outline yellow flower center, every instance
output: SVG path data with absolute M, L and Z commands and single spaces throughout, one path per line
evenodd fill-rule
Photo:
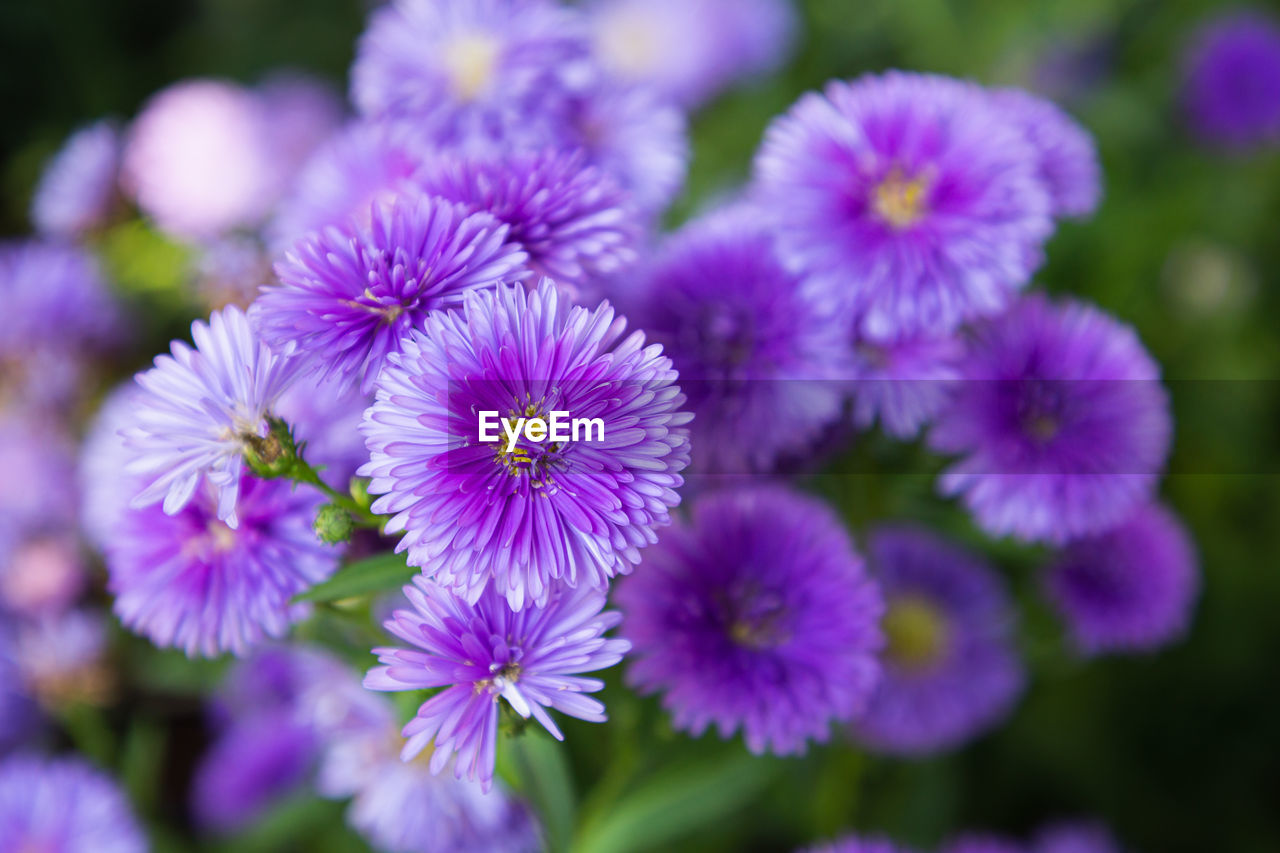
M 871 204 L 875 216 L 888 225 L 896 229 L 904 229 L 918 222 L 926 213 L 925 205 L 928 187 L 928 181 L 923 177 L 906 178 L 900 170 L 895 167 L 873 190 Z
M 444 48 L 444 62 L 451 76 L 455 96 L 464 101 L 472 101 L 491 87 L 495 74 L 501 45 L 492 35 L 477 33 L 461 38 Z
M 946 644 L 948 628 L 945 616 L 936 605 L 920 597 L 908 596 L 889 603 L 882 625 L 887 641 L 886 657 L 893 663 L 907 669 L 924 669 L 938 660 Z

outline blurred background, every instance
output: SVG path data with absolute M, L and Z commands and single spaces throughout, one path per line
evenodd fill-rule
M 633 850 L 780 850 L 857 825 L 925 846 L 962 827 L 1022 834 L 1052 817 L 1086 815 L 1103 819 L 1135 851 L 1280 851 L 1280 544 L 1280 159 L 1276 149 L 1226 150 L 1199 141 L 1188 129 L 1179 100 L 1184 55 L 1198 26 L 1224 10 L 1219 4 L 1189 1 L 1025 0 L 797 0 L 801 23 L 794 56 L 779 73 L 729 91 L 694 114 L 690 178 L 670 217 L 671 225 L 743 181 L 768 120 L 824 81 L 894 67 L 971 77 L 983 83 L 1023 86 L 1055 99 L 1096 136 L 1104 169 L 1105 197 L 1097 217 L 1059 229 L 1038 282 L 1092 301 L 1136 327 L 1164 370 L 1175 406 L 1176 447 L 1162 491 L 1193 531 L 1202 559 L 1205 589 L 1187 640 L 1154 655 L 1077 661 L 1063 651 L 1056 622 L 1035 596 L 1037 553 L 985 542 L 958 511 L 933 498 L 924 478 L 897 475 L 914 450 L 863 443 L 813 486 L 834 500 L 856 529 L 882 517 L 924 517 L 992 553 L 1018 592 L 1032 687 L 1008 724 L 956 754 L 922 761 L 873 759 L 844 748 L 820 750 L 803 759 L 742 761 L 742 745 L 671 734 L 653 702 L 636 699 L 613 679 L 604 697 L 614 725 L 566 724 L 565 777 L 551 779 L 581 816 L 626 804 Z M 345 91 L 346 73 L 370 4 L 356 0 L 43 0 L 0 3 L 0 84 L 6 116 L 0 127 L 0 231 L 11 237 L 28 233 L 28 205 L 42 166 L 73 129 L 98 116 L 128 120 L 152 93 L 185 76 L 222 77 L 253 84 L 280 67 L 310 71 Z M 235 838 L 197 840 L 186 805 L 192 770 L 208 740 L 201 697 L 216 684 L 222 663 L 194 663 L 119 632 L 112 644 L 119 681 L 112 701 L 60 718 L 55 738 L 119 769 L 160 850 L 361 850 L 363 842 L 343 824 L 341 804 L 298 795 Z M 123 377 L 146 364 L 199 313 L 172 291 L 183 265 L 182 249 L 157 237 L 134 234 L 107 248 L 108 261 L 144 323 L 113 373 Z M 660 748 L 639 753 L 627 737 L 638 726 L 655 732 Z M 654 795 L 623 797 L 637 787 Z

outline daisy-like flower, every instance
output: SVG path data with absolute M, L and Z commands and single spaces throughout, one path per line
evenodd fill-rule
M 528 265 L 537 275 L 550 277 L 563 286 L 577 286 L 589 278 L 616 272 L 634 262 L 642 232 L 628 197 L 611 175 L 587 164 L 584 152 L 547 150 L 534 153 L 512 153 L 487 157 L 439 156 L 418 177 L 423 191 L 490 214 L 510 228 L 508 239 L 528 252 Z
M 0 852 L 15 853 L 38 850 L 53 853 L 144 853 L 148 846 L 144 835 L 124 795 L 110 778 L 78 759 L 49 759 L 23 754 L 0 760 Z
M 844 390 L 841 382 L 851 371 L 846 322 L 777 259 L 768 229 L 753 208 L 739 205 L 688 224 L 669 240 L 645 274 L 638 294 L 620 294 L 628 303 L 630 318 L 670 355 L 695 416 L 692 426 L 695 469 L 702 473 L 739 473 L 769 470 L 781 455 L 802 453 L 842 413 Z M 744 430 L 745 423 L 762 426 Z
M 915 853 L 911 849 L 893 842 L 886 838 L 880 836 L 868 837 L 849 835 L 827 844 L 807 848 L 799 853 Z
M 563 736 L 547 712 L 548 708 L 594 723 L 606 720 L 603 704 L 582 694 L 602 690 L 604 682 L 579 675 L 614 666 L 631 647 L 627 641 L 602 636 L 621 619 L 615 611 L 603 612 L 605 593 L 583 588 L 558 588 L 543 605 L 512 611 L 501 594 L 491 590 L 472 605 L 427 578 L 419 576 L 404 590 L 413 610 L 397 610 L 384 627 L 414 648 L 374 648 L 382 665 L 371 670 L 363 681 L 367 689 L 393 691 L 447 688 L 426 701 L 404 729 L 403 760 L 409 760 L 433 744 L 429 768 L 437 774 L 456 756 L 455 777 L 479 781 L 487 792 L 492 784 L 500 698 L 525 719 L 532 717 L 560 741 Z
M 501 282 L 523 280 L 527 253 L 507 241 L 508 228 L 486 213 L 470 212 L 465 206 L 420 194 L 373 205 L 370 226 L 359 229 L 330 228 L 302 240 L 275 268 L 282 284 L 264 287 L 253 311 L 264 339 L 282 352 L 295 345 L 298 359 L 311 369 L 359 385 L 363 392 L 370 391 L 389 354 L 400 350 L 402 338 L 433 312 L 459 306 L 468 291 L 497 287 Z
M 697 107 L 740 79 L 773 70 L 787 57 L 796 26 L 795 13 L 788 0 L 595 0 L 587 6 L 595 57 L 609 72 L 626 81 L 648 85 L 672 101 L 689 108 Z
M 528 601 L 544 604 L 556 585 L 604 588 L 612 576 L 630 571 L 657 528 L 667 524 L 689 458 L 688 415 L 669 359 L 640 332 L 624 335 L 626 323 L 606 302 L 593 310 L 568 305 L 547 278 L 533 291 L 513 285 L 468 295 L 462 311 L 428 314 L 422 331 L 413 331 L 378 378 L 376 399 L 362 427 L 372 459 L 359 473 L 370 478 L 374 512 L 393 515 L 385 530 L 405 533 L 396 550 L 408 550 L 408 561 L 472 603 L 490 585 L 518 610 Z M 548 417 L 555 411 L 596 422 L 573 440 L 534 441 L 523 435 L 511 443 L 505 434 L 481 431 L 480 412 L 494 412 L 509 431 L 521 418 Z
M 934 450 L 961 457 L 944 472 L 938 486 L 946 495 L 960 495 L 977 522 L 992 535 L 1058 543 L 1114 526 L 1151 495 L 1170 446 L 1171 424 L 1166 394 L 1159 381 L 1159 368 L 1132 330 L 1095 308 L 1071 301 L 1055 304 L 1033 295 L 978 330 L 959 369 L 961 380 L 929 435 Z
M 237 527 L 219 519 L 219 500 L 212 486 L 204 486 L 174 515 L 153 506 L 124 512 L 110 531 L 104 531 L 103 545 L 115 611 L 125 625 L 163 647 L 179 647 L 189 655 L 211 657 L 229 651 L 239 655 L 268 637 L 279 637 L 309 612 L 307 606 L 291 604 L 292 597 L 326 578 L 336 569 L 341 551 L 319 542 L 311 529 L 316 511 L 325 500 L 317 490 L 295 490 L 289 481 L 265 481 L 246 475 L 240 485 Z
M 1272 19 L 1255 11 L 1232 13 L 1212 20 L 1201 29 L 1188 55 L 1183 97 L 1194 131 L 1209 141 L 1232 147 L 1243 147 L 1280 142 L 1280 29 Z
M 1050 194 L 1040 177 L 1040 156 L 1024 134 L 977 85 L 933 75 L 894 72 L 829 84 L 824 94 L 809 93 L 769 128 L 755 163 L 756 184 L 764 207 L 773 213 L 782 253 L 796 266 L 820 277 L 860 315 L 862 332 L 875 338 L 947 333 L 966 320 L 999 312 L 1042 262 L 1042 245 L 1052 231 Z
M 995 103 L 1025 134 L 1039 153 L 1039 174 L 1050 192 L 1054 216 L 1080 218 L 1090 215 L 1097 209 L 1102 194 L 1101 173 L 1096 146 L 1090 134 L 1073 118 L 1052 102 L 1018 89 L 1003 89 L 991 93 Z
M 887 604 L 882 625 L 887 638 L 882 678 L 869 703 L 853 725 L 853 733 L 872 750 L 888 754 L 923 755 L 954 748 L 1005 719 L 1021 694 L 1025 676 L 1011 641 L 1015 614 L 996 573 L 971 555 L 923 530 L 910 527 L 886 527 L 872 534 L 868 555 Z
M 125 469 L 147 481 L 131 503 L 136 508 L 162 501 L 165 514 L 177 514 L 191 501 L 203 483 L 216 491 L 217 517 L 234 529 L 238 523 L 237 502 L 246 449 L 269 435 L 268 421 L 279 398 L 298 373 L 299 360 L 272 352 L 251 327 L 248 318 L 238 308 L 230 307 L 213 313 L 208 324 L 197 320 L 192 326 L 193 348 L 175 340 L 171 345 L 171 356 L 157 356 L 154 367 L 135 376 L 140 388 L 130 426 L 123 430 L 132 457 Z
M 105 221 L 118 197 L 118 172 L 121 146 L 120 133 L 112 122 L 100 121 L 74 132 L 43 171 L 32 200 L 31 219 L 38 232 L 48 237 L 73 238 L 97 227 Z
M 944 407 L 958 378 L 958 367 L 964 352 L 964 345 L 959 335 L 927 336 L 881 341 L 862 337 L 854 343 L 852 374 L 853 415 L 856 425 L 865 429 L 877 421 L 887 434 L 902 439 L 911 438 Z
M 502 138 L 572 84 L 574 66 L 583 62 L 589 51 L 574 13 L 548 0 L 399 0 L 375 12 L 359 41 L 352 71 L 352 101 L 366 117 L 410 117 L 439 144 L 471 138 Z
M 1030 846 L 1031 853 L 1121 853 L 1121 847 L 1108 828 L 1103 823 L 1092 821 L 1065 821 L 1051 824 L 1037 832 Z
M 880 675 L 876 657 L 882 638 L 877 624 L 883 604 L 847 534 L 832 511 L 818 501 L 777 486 L 709 494 L 694 505 L 692 524 L 672 527 L 647 554 L 642 570 L 619 585 L 618 601 L 625 618 L 624 634 L 633 642 L 636 656 L 627 680 L 644 692 L 664 692 L 663 705 L 673 714 L 673 725 L 697 737 L 713 724 L 725 739 L 740 728 L 752 753 L 804 753 L 809 740 L 824 741 L 833 722 L 848 721 L 862 710 Z
M 1074 644 L 1085 654 L 1154 650 L 1171 642 L 1185 633 L 1200 586 L 1194 545 L 1178 520 L 1168 509 L 1153 503 L 1135 510 L 1128 519 L 1105 532 L 1071 541 L 1044 578 L 1047 594 L 1064 618 Z
M 305 236 L 329 227 L 368 226 L 373 204 L 418 191 L 414 177 L 426 160 L 428 145 L 405 123 L 356 121 L 343 129 L 318 148 L 301 168 L 268 227 L 268 242 L 281 254 Z

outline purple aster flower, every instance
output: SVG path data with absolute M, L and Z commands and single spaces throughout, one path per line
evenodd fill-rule
M 1036 835 L 1030 847 L 1031 853 L 1121 853 L 1121 847 L 1107 827 L 1100 822 L 1084 821 L 1057 822 L 1042 828 Z
M 437 157 L 418 179 L 425 192 L 490 214 L 510 228 L 508 239 L 528 252 L 528 266 L 537 275 L 550 277 L 563 286 L 576 286 L 593 277 L 616 272 L 636 261 L 641 229 L 629 198 L 611 175 L 587 164 L 582 151 L 545 150 L 535 153 L 516 153 L 478 158 L 447 155 Z
M 0 479 L 0 558 L 5 557 L 8 548 L 41 534 L 63 534 L 74 525 L 76 501 L 73 445 L 55 420 L 39 415 L 32 415 L 21 411 L 0 409 L 0 467 L 5 473 Z
M 193 240 L 210 238 L 241 227 L 254 226 L 264 217 L 281 189 L 282 173 L 277 164 L 272 143 L 272 120 L 262 100 L 253 91 L 228 82 L 213 80 L 187 80 L 174 84 L 151 98 L 128 132 L 122 162 L 122 183 L 125 190 L 160 228 L 178 237 Z
M 275 267 L 282 284 L 264 287 L 253 312 L 265 340 L 284 351 L 296 343 L 299 359 L 318 372 L 357 384 L 369 393 L 389 354 L 400 350 L 403 337 L 433 312 L 460 305 L 466 293 L 525 278 L 526 253 L 506 241 L 508 228 L 486 213 L 470 213 L 465 206 L 416 194 L 373 206 L 371 226 L 361 229 L 329 228 L 302 241 Z
M 270 121 L 269 141 L 276 166 L 284 177 L 294 175 L 322 143 L 335 134 L 343 121 L 343 100 L 327 83 L 306 74 L 289 71 L 273 75 L 258 87 L 257 94 Z
M 144 478 L 148 484 L 133 498 L 133 507 L 143 507 L 162 500 L 165 513 L 175 515 L 193 499 L 202 483 L 213 487 L 217 494 L 217 517 L 233 528 L 237 525 L 237 501 L 247 445 L 268 434 L 268 420 L 278 399 L 298 373 L 299 360 L 273 353 L 251 327 L 248 319 L 238 308 L 230 307 L 213 313 L 208 324 L 196 320 L 191 327 L 195 349 L 175 340 L 171 345 L 171 356 L 157 356 L 154 367 L 135 376 L 140 389 L 130 424 L 123 432 L 133 456 L 125 469 Z
M 624 337 L 626 322 L 605 302 L 593 310 L 568 305 L 545 278 L 532 293 L 519 286 L 468 295 L 463 311 L 427 315 L 423 332 L 413 331 L 379 377 L 376 401 L 366 414 L 363 430 L 372 459 L 359 473 L 370 478 L 374 512 L 394 515 L 385 528 L 388 533 L 406 532 L 396 550 L 408 550 L 409 563 L 474 603 L 489 584 L 518 610 L 527 600 L 543 605 L 556 584 L 605 588 L 610 577 L 629 571 L 640 558 L 639 549 L 656 538 L 655 529 L 667 525 L 689 457 L 688 416 L 670 361 L 638 331 Z M 549 417 L 557 411 L 596 422 L 571 440 L 542 442 L 481 432 L 478 412 L 495 412 L 508 431 L 518 418 Z
M 564 738 L 547 712 L 548 707 L 593 723 L 606 720 L 603 704 L 582 694 L 602 690 L 604 682 L 579 675 L 614 666 L 631 647 L 627 641 L 602 636 L 621 619 L 615 611 L 602 613 L 606 595 L 592 589 L 559 587 L 544 604 L 513 612 L 502 595 L 493 589 L 472 605 L 420 574 L 404 591 L 414 610 L 397 610 L 384 627 L 415 648 L 374 648 L 383 666 L 372 668 L 363 682 L 370 689 L 390 692 L 446 687 L 421 705 L 414 720 L 405 726 L 402 758 L 408 761 L 432 744 L 430 771 L 437 774 L 456 755 L 455 777 L 480 781 L 486 793 L 492 784 L 500 697 L 523 718 L 533 717 L 557 739 Z
M 1096 147 L 1090 134 L 1068 114 L 1052 102 L 1018 89 L 1003 89 L 991 93 L 996 105 L 1022 130 L 1038 152 L 1040 177 L 1049 189 L 1054 216 L 1081 218 L 1091 215 L 1097 208 L 1102 194 L 1101 173 Z
M 44 169 L 32 200 L 31 219 L 37 231 L 44 236 L 60 238 L 74 238 L 101 225 L 108 217 L 118 198 L 117 181 L 121 144 L 119 131 L 110 121 L 99 121 L 74 132 Z
M 994 104 L 986 91 L 973 84 L 933 75 L 893 72 L 849 82 L 831 82 L 823 94 L 809 93 L 769 128 L 754 167 L 761 202 L 773 213 L 782 253 L 800 268 L 823 277 L 860 314 L 863 333 L 876 338 L 947 333 L 966 320 L 999 312 L 1042 261 L 1042 245 L 1052 231 L 1051 198 L 1039 175 L 1040 156 L 1022 132 Z
M 1131 329 L 1093 307 L 1069 301 L 1056 304 L 1032 295 L 978 330 L 960 369 L 962 381 L 928 437 L 935 451 L 961 456 L 943 475 L 938 486 L 947 495 L 960 495 L 980 526 L 993 535 L 1059 543 L 1113 526 L 1150 496 L 1170 446 L 1171 424 L 1166 394 L 1159 382 L 1159 369 Z
M 288 481 L 263 481 L 246 474 L 240 483 L 237 528 L 219 519 L 218 497 L 211 486 L 197 491 L 183 509 L 169 515 L 156 507 L 128 510 L 106 534 L 104 548 L 115 612 L 127 627 L 150 638 L 158 646 L 182 648 L 188 655 L 211 657 L 227 650 L 240 655 L 267 637 L 278 637 L 309 612 L 307 606 L 291 604 L 291 597 L 328 577 L 336 567 L 341 552 L 316 540 L 311 524 L 324 497 L 316 490 L 295 490 Z
M 282 201 L 268 229 L 270 244 L 282 253 L 301 238 L 330 226 L 369 226 L 372 205 L 417 190 L 415 176 L 427 156 L 427 146 L 407 124 L 355 122 L 337 133 L 311 156 L 295 178 L 291 189 Z
M 596 59 L 609 71 L 623 80 L 646 84 L 673 101 L 691 109 L 705 102 L 739 79 L 773 70 L 787 57 L 795 28 L 795 14 L 788 0 L 596 0 L 588 6 Z
M 23 743 L 30 743 L 39 720 L 39 711 L 25 684 L 11 631 L 12 625 L 0 621 L 0 755 L 5 754 L 11 748 Z
M 911 849 L 879 836 L 869 837 L 850 835 L 829 843 L 807 848 L 801 853 L 915 853 Z
M 359 40 L 352 72 L 351 97 L 361 114 L 370 117 L 410 117 L 436 141 L 443 144 L 469 138 L 501 139 L 572 84 L 576 67 L 584 62 L 589 51 L 574 13 L 548 0 L 398 0 L 372 14 L 368 28 Z
M 15 544 L 8 543 L 6 532 L 0 532 L 0 610 L 29 615 L 62 610 L 74 601 L 83 591 L 87 584 L 87 570 L 72 532 L 64 528 L 60 531 L 41 531 Z
M 770 234 L 756 209 L 739 205 L 688 224 L 667 243 L 645 275 L 640 293 L 621 297 L 637 303 L 630 318 L 670 355 L 695 416 L 692 426 L 695 468 L 703 473 L 768 471 L 780 456 L 804 452 L 827 426 L 842 415 L 844 389 L 841 382 L 851 371 L 847 326 L 829 304 L 804 287 L 802 277 L 788 271 L 776 257 Z M 768 425 L 757 429 L 744 429 L 744 424 Z
M 144 853 L 148 845 L 124 795 L 110 778 L 78 759 L 46 759 L 24 754 L 0 760 L 0 852 L 11 853 L 34 851 L 54 853 Z
M 949 841 L 940 848 L 940 853 L 1026 853 L 1026 848 L 1012 840 L 992 835 L 978 834 L 965 834 Z
M 275 804 L 301 787 L 314 763 L 318 746 L 312 731 L 294 721 L 289 713 L 259 712 L 230 726 L 212 746 L 197 768 L 192 791 L 192 808 L 201 825 L 220 832 L 231 832 L 249 825 Z
M 676 525 L 649 551 L 642 570 L 620 585 L 617 598 L 625 616 L 625 635 L 633 642 L 636 655 L 627 679 L 645 693 L 661 691 L 675 727 L 698 737 L 713 723 L 725 739 L 741 728 L 748 748 L 755 753 L 804 753 L 808 740 L 826 741 L 831 723 L 849 720 L 862 709 L 878 678 L 881 600 L 847 534 L 833 512 L 817 500 L 776 486 L 710 494 L 695 503 L 691 525 Z
M 1156 503 L 1139 508 L 1115 528 L 1070 542 L 1045 577 L 1046 593 L 1060 611 L 1076 646 L 1085 654 L 1154 650 L 1179 638 L 1187 629 L 1199 587 L 1195 549 L 1185 529 L 1171 512 Z
M 1271 18 L 1255 12 L 1232 12 L 1212 20 L 1202 28 L 1188 54 L 1185 87 L 1183 96 L 1194 130 L 1208 141 L 1235 147 L 1280 142 L 1280 30 Z
M 997 574 L 970 554 L 920 528 L 896 526 L 879 529 L 870 539 L 870 559 L 886 601 L 883 626 L 887 639 L 881 681 L 864 712 L 856 719 L 852 730 L 859 740 L 878 753 L 920 755 L 956 748 L 1006 718 L 1021 694 L 1025 676 L 1013 646 L 1014 611 Z
M 125 381 L 107 394 L 89 425 L 80 453 L 76 478 L 70 487 L 69 494 L 79 494 L 79 525 L 89 543 L 100 549 L 118 523 L 129 511 L 128 498 L 140 492 L 145 481 L 125 471 L 132 456 L 120 432 L 132 422 L 132 416 L 142 392 L 133 381 Z
M 962 339 L 957 335 L 926 336 L 879 341 L 866 337 L 857 339 L 854 345 L 852 374 L 853 414 L 855 423 L 862 428 L 868 428 L 877 421 L 888 435 L 904 439 L 914 437 L 946 404 L 958 378 L 958 367 L 965 350 Z

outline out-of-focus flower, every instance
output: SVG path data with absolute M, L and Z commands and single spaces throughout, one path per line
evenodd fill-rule
M 673 526 L 646 555 L 642 570 L 621 584 L 617 597 L 625 616 L 625 634 L 634 644 L 636 657 L 627 679 L 645 692 L 664 692 L 663 705 L 673 713 L 673 725 L 696 736 L 714 724 L 723 738 L 740 729 L 751 752 L 802 753 L 810 740 L 825 741 L 832 722 L 848 721 L 862 710 L 877 681 L 882 601 L 836 516 L 821 503 L 777 486 L 711 494 L 694 504 L 692 524 Z
M 1037 832 L 1030 846 L 1031 853 L 1121 853 L 1121 847 L 1107 827 L 1101 823 L 1090 821 L 1065 821 L 1047 825 Z
M 197 320 L 192 325 L 194 348 L 175 340 L 171 345 L 171 356 L 157 356 L 154 367 L 136 375 L 140 393 L 133 397 L 135 408 L 123 433 L 132 456 L 125 469 L 143 478 L 147 484 L 132 500 L 133 507 L 144 507 L 163 500 L 164 512 L 171 515 L 183 510 L 204 483 L 216 491 L 217 517 L 233 528 L 238 524 L 237 502 L 246 450 L 269 435 L 268 417 L 301 366 L 299 360 L 272 352 L 251 327 L 248 318 L 234 306 L 213 313 L 208 324 Z
M 38 707 L 26 687 L 17 655 L 11 623 L 0 623 L 0 755 L 5 754 L 11 748 L 23 743 L 29 743 L 39 720 Z
M 940 853 L 1026 853 L 1025 848 L 1013 840 L 992 835 L 966 834 L 949 841 L 940 848 Z
M 533 292 L 515 285 L 468 295 L 462 312 L 428 314 L 423 331 L 413 331 L 378 379 L 377 396 L 362 427 L 372 459 L 359 473 L 369 477 L 374 512 L 392 515 L 387 533 L 406 532 L 396 550 L 408 550 L 408 562 L 473 603 L 489 585 L 518 609 L 528 601 L 544 603 L 556 585 L 604 588 L 612 576 L 629 571 L 669 519 L 689 456 L 688 415 L 669 359 L 639 331 L 624 336 L 626 323 L 606 302 L 593 310 L 568 305 L 545 278 Z M 511 441 L 505 433 L 523 418 L 549 418 L 556 410 L 589 422 L 580 436 L 537 442 L 522 433 Z M 479 412 L 498 413 L 482 434 Z
M 45 614 L 18 627 L 14 637 L 14 656 L 28 693 L 46 708 L 56 709 L 69 704 L 83 703 L 102 704 L 110 698 L 115 688 L 113 675 L 103 660 L 107 637 L 105 620 L 99 613 L 86 610 L 71 610 L 63 613 Z
M 1080 218 L 1090 215 L 1097 209 L 1102 194 L 1101 173 L 1096 146 L 1090 134 L 1069 115 L 1052 102 L 1018 89 L 1005 89 L 992 92 L 995 102 L 1026 135 L 1039 153 L 1039 172 L 1050 193 L 1054 216 Z
M 275 268 L 282 284 L 264 287 L 253 313 L 264 339 L 283 352 L 295 346 L 300 360 L 313 371 L 359 385 L 363 392 L 369 392 L 391 353 L 400 352 L 404 338 L 434 312 L 461 305 L 467 293 L 526 278 L 526 253 L 506 240 L 509 229 L 491 216 L 439 198 L 418 195 L 399 198 L 374 206 L 370 227 L 356 230 L 331 228 L 302 240 Z
M 129 499 L 141 490 L 143 481 L 126 471 L 131 455 L 120 432 L 131 423 L 141 390 L 133 381 L 126 381 L 108 393 L 90 423 L 80 450 L 78 469 L 70 496 L 78 491 L 80 528 L 89 543 L 100 549 L 114 527 L 129 511 Z
M 193 810 L 202 825 L 220 832 L 232 832 L 251 823 L 279 800 L 300 788 L 315 761 L 318 747 L 313 731 L 295 722 L 292 713 L 261 712 L 232 724 L 212 746 L 197 768 L 191 796 Z
M 541 605 L 513 612 L 500 592 L 491 590 L 472 605 L 427 578 L 420 576 L 404 590 L 414 610 L 397 610 L 384 627 L 413 648 L 374 648 L 382 665 L 369 671 L 363 684 L 372 690 L 395 691 L 447 688 L 426 701 L 402 732 L 407 739 L 401 755 L 407 761 L 431 745 L 430 771 L 437 774 L 456 756 L 455 777 L 479 781 L 486 793 L 492 784 L 500 697 L 522 718 L 533 717 L 557 739 L 564 738 L 547 712 L 548 707 L 592 723 L 606 720 L 603 704 L 582 694 L 600 691 L 604 682 L 579 675 L 614 666 L 631 647 L 627 641 L 602 636 L 621 619 L 616 612 L 601 613 L 606 595 L 595 590 L 560 587 Z
M 980 526 L 993 535 L 1058 543 L 1105 529 L 1120 522 L 1150 495 L 1169 449 L 1171 425 L 1166 394 L 1159 381 L 1159 369 L 1131 329 L 1093 307 L 1072 301 L 1055 304 L 1040 296 L 1031 296 L 978 330 L 960 367 L 961 382 L 931 431 L 929 441 L 934 450 L 961 456 L 942 475 L 939 485 L 944 494 L 960 495 Z
M 857 739 L 876 752 L 892 754 L 920 755 L 950 749 L 978 735 L 1007 717 L 1021 693 L 1025 677 L 1013 646 L 1012 629 L 1016 614 L 995 572 L 966 552 L 920 528 L 885 527 L 872 534 L 868 556 L 887 603 L 883 623 L 887 641 L 880 684 L 852 728 Z
M 251 90 L 226 81 L 196 79 L 178 82 L 152 97 L 128 131 L 122 162 L 122 183 L 125 190 L 158 226 L 177 237 L 194 240 L 207 239 L 238 228 L 254 226 L 262 220 L 281 189 L 282 175 L 275 158 L 271 140 L 272 119 L 261 99 Z
M 926 336 L 879 341 L 862 337 L 854 343 L 852 374 L 853 418 L 859 428 L 868 428 L 877 421 L 888 435 L 903 439 L 912 437 L 944 407 L 959 376 L 958 369 L 965 348 L 960 335 L 945 335 L 940 337 Z
M 280 254 L 304 236 L 328 227 L 368 226 L 374 203 L 391 201 L 398 195 L 416 191 L 414 176 L 424 163 L 429 147 L 407 123 L 357 122 L 350 124 L 317 149 L 302 167 L 268 227 L 269 243 Z
M 241 654 L 267 637 L 279 637 L 309 610 L 305 605 L 291 604 L 291 597 L 328 577 L 336 567 L 341 552 L 317 541 L 311 527 L 316 511 L 325 499 L 317 490 L 294 489 L 288 481 L 263 481 L 246 474 L 240 485 L 237 528 L 218 518 L 218 499 L 211 486 L 203 487 L 174 515 L 151 506 L 127 511 L 105 535 L 104 547 L 115 611 L 125 625 L 163 647 L 178 647 L 190 655 L 213 656 L 226 651 Z
M 78 759 L 45 759 L 23 753 L 0 761 L 0 852 L 9 853 L 32 851 L 55 853 L 145 853 L 147 843 L 124 795 L 110 778 Z
M 934 75 L 892 72 L 828 85 L 824 94 L 809 93 L 769 128 L 755 164 L 756 186 L 764 208 L 771 212 L 782 253 L 796 266 L 820 277 L 859 314 L 862 333 L 877 339 L 923 334 L 944 335 L 964 321 L 1000 312 L 1042 261 L 1042 245 L 1052 231 L 1051 198 L 1040 176 L 1040 155 L 1024 134 L 977 85 Z
M 290 71 L 276 74 L 264 81 L 256 90 L 270 124 L 269 143 L 272 148 L 275 167 L 284 176 L 293 176 L 318 147 L 337 132 L 343 118 L 343 103 L 338 94 L 325 83 L 308 75 Z
M 398 0 L 373 13 L 367 31 L 361 36 L 351 74 L 351 98 L 363 116 L 377 118 L 409 118 L 437 143 L 504 138 L 519 131 L 521 124 L 538 115 L 573 85 L 576 67 L 584 62 L 589 52 L 576 13 L 548 0 Z
M 1232 12 L 1208 22 L 1199 32 L 1186 60 L 1187 74 L 1183 96 L 1194 131 L 1209 141 L 1235 147 L 1280 143 L 1280 30 L 1272 19 L 1257 12 Z
M 915 853 L 912 849 L 895 843 L 881 836 L 865 837 L 851 835 L 843 837 L 835 841 L 806 849 L 799 853 Z
M 237 235 L 217 239 L 202 247 L 194 262 L 195 289 L 200 302 L 212 311 L 231 305 L 246 309 L 257 296 L 261 285 L 272 279 L 271 264 L 264 248 L 256 238 Z
M 477 157 L 446 154 L 435 157 L 418 178 L 421 187 L 429 194 L 467 205 L 472 210 L 488 213 L 509 227 L 508 239 L 528 252 L 528 266 L 536 275 L 552 277 L 559 285 L 574 287 L 591 278 L 616 272 L 636 261 L 641 229 L 628 195 L 610 174 L 587 164 L 584 152 L 551 150 Z
M 75 238 L 103 224 L 109 215 L 118 198 L 118 174 L 121 144 L 119 132 L 111 121 L 100 121 L 75 131 L 45 167 L 32 199 L 31 218 L 36 230 L 44 236 L 58 238 Z
M 827 425 L 841 417 L 844 393 L 841 381 L 852 372 L 847 326 L 829 303 L 805 287 L 802 277 L 788 271 L 776 256 L 769 230 L 762 224 L 760 211 L 741 205 L 692 222 L 671 238 L 643 275 L 639 293 L 619 295 L 635 323 L 672 358 L 695 417 L 692 424 L 694 464 L 699 472 L 739 473 L 769 470 L 780 456 L 804 452 Z
M 740 79 L 773 70 L 786 58 L 796 26 L 795 15 L 788 0 L 596 0 L 587 7 L 596 60 L 610 72 L 623 80 L 649 85 L 664 96 L 688 108 L 697 107 Z
M 1046 592 L 1063 616 L 1074 644 L 1086 654 L 1153 650 L 1174 641 L 1186 631 L 1200 585 L 1194 546 L 1181 524 L 1170 511 L 1157 504 L 1137 508 L 1124 522 L 1102 533 L 1071 541 L 1045 577 Z
M 0 610 L 29 614 L 59 611 L 77 598 L 87 584 L 86 572 L 73 527 L 67 525 L 56 531 L 36 532 L 16 544 L 5 542 L 6 534 L 0 532 L 0 596 Z

